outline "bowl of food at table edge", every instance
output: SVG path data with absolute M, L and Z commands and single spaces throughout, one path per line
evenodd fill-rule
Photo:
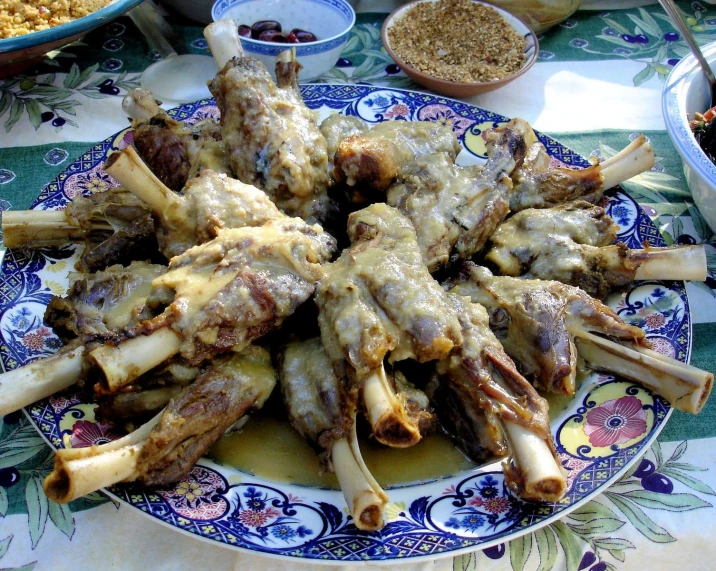
M 339 58 L 345 44 L 348 40 L 356 19 L 354 10 L 346 0 L 294 0 L 287 2 L 280 0 L 220 0 L 212 7 L 212 18 L 216 21 L 223 19 L 231 19 L 238 25 L 242 47 L 246 55 L 258 58 L 273 75 L 277 55 L 288 48 L 296 48 L 296 57 L 302 67 L 299 78 L 302 83 L 316 79 L 331 69 Z
M 485 2 L 473 0 L 416 0 L 400 7 L 391 13 L 384 22 L 381 34 L 383 45 L 388 53 L 409 77 L 422 86 L 440 94 L 455 97 L 468 97 L 492 91 L 505 86 L 527 72 L 536 61 L 539 47 L 536 35 L 524 22 L 506 10 Z
M 63 11 L 59 7 L 46 10 L 36 6 L 37 2 L 14 3 L 12 7 L 0 12 L 0 77 L 4 77 L 21 71 L 34 63 L 47 53 L 66 45 L 94 29 L 109 22 L 139 4 L 143 0 L 73 0 Z
M 714 111 L 709 112 L 710 102 L 710 89 L 705 76 L 694 56 L 689 54 L 676 64 L 667 79 L 662 92 L 662 109 L 667 131 L 683 162 L 684 174 L 695 203 L 701 213 L 712 229 L 716 229 L 716 139 L 716 122 L 712 121 Z M 701 48 L 705 58 L 712 67 L 716 64 L 716 41 Z

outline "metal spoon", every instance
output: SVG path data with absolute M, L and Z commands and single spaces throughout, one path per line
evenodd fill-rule
M 704 72 L 710 88 L 710 104 L 709 108 L 716 106 L 716 78 L 713 73 L 709 64 L 705 59 L 688 26 L 683 19 L 678 9 L 672 0 L 658 0 L 669 16 L 673 23 L 679 31 L 684 39 L 688 44 L 693 54 L 696 58 Z

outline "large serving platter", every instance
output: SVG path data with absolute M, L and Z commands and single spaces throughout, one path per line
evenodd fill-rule
M 569 491 L 563 500 L 554 504 L 523 502 L 507 491 L 499 461 L 449 477 L 390 488 L 385 528 L 379 532 L 360 532 L 352 523 L 340 491 L 299 486 L 264 479 L 203 458 L 185 481 L 167 489 L 144 489 L 128 484 L 113 486 L 108 492 L 141 512 L 184 532 L 241 549 L 286 557 L 347 562 L 432 558 L 488 547 L 533 531 L 562 516 L 604 491 L 645 451 L 664 426 L 671 412 L 666 401 L 629 381 L 595 373 L 587 375 L 577 395 L 552 423 L 557 450 L 568 475 Z M 55 352 L 61 343 L 42 323 L 43 312 L 52 295 L 63 295 L 79 247 L 70 245 L 33 252 L 7 251 L 0 272 L 0 359 L 7 370 Z M 465 165 L 485 160 L 484 131 L 509 120 L 498 114 L 460 102 L 416 92 L 357 85 L 302 85 L 305 102 L 323 117 L 335 112 L 359 116 L 371 123 L 389 120 L 434 120 L 451 124 L 464 149 L 457 161 Z M 655 350 L 686 362 L 690 354 L 691 324 L 688 301 L 682 282 L 639 282 L 626 294 L 610 298 L 610 305 L 628 322 L 645 328 Z M 28 416 L 41 434 L 54 448 L 95 444 L 117 437 L 111 428 L 93 422 L 93 405 L 70 390 L 27 407 Z M 131 143 L 132 135 L 128 129 L 91 148 L 41 191 L 33 207 L 37 209 L 62 209 L 73 196 L 97 192 L 115 183 L 101 168 L 108 154 Z M 610 194 L 605 206 L 620 228 L 619 239 L 634 248 L 643 244 L 664 245 L 658 231 L 649 218 L 629 196 L 620 191 Z M 191 122 L 219 114 L 211 99 L 180 106 L 169 113 L 180 120 Z M 549 137 L 539 135 L 554 161 L 579 168 L 589 162 Z

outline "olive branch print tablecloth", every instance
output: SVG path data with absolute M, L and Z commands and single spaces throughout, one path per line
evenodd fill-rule
M 658 156 L 655 168 L 624 186 L 655 222 L 667 243 L 708 244 L 710 277 L 704 284 L 688 284 L 693 323 L 692 364 L 716 372 L 716 238 L 693 205 L 677 155 L 664 130 L 660 107 L 661 84 L 671 68 L 689 50 L 657 4 L 645 2 L 602 3 L 594 0 L 562 24 L 540 37 L 540 59 L 531 71 L 509 87 L 468 101 L 510 117 L 519 116 L 583 155 L 610 156 L 639 131 L 647 134 Z M 716 402 L 711 402 L 698 418 L 675 412 L 656 444 L 608 491 L 554 524 L 510 542 L 475 553 L 423 563 L 410 563 L 398 568 L 467 571 L 487 569 L 542 570 L 554 569 L 587 570 L 662 568 L 711 569 L 716 551 L 710 536 L 716 524 Z M 47 501 L 40 483 L 52 464 L 52 453 L 21 412 L 0 420 L 0 569 L 194 569 L 208 563 L 216 570 L 244 569 L 275 570 L 310 568 L 315 566 L 236 552 L 182 535 L 96 493 L 61 507 Z M 0 209 L 27 209 L 44 185 L 93 144 L 126 127 L 120 104 L 125 91 L 138 85 L 141 72 L 157 58 L 128 18 L 122 17 L 93 32 L 20 75 L 0 79 Z M 364 0 L 359 6 L 358 23 L 339 61 L 321 82 L 358 83 L 417 89 L 380 47 L 380 24 L 394 3 Z M 678 2 L 700 44 L 716 40 L 716 5 L 705 1 Z M 169 19 L 191 53 L 208 54 L 200 26 L 175 18 Z M 89 181 L 101 191 L 105 181 Z

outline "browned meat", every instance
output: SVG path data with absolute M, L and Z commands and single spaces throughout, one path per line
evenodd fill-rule
M 326 192 L 328 185 L 328 163 L 325 139 L 319 130 L 314 115 L 305 105 L 294 87 L 295 82 L 289 75 L 296 72 L 295 66 L 286 68 L 288 75 L 280 73 L 283 88 L 277 86 L 261 62 L 251 57 L 233 57 L 209 84 L 221 113 L 221 130 L 233 172 L 243 182 L 257 186 L 266 192 L 282 211 L 291 216 L 298 216 L 311 221 L 322 221 L 331 205 Z
M 168 187 L 175 191 L 181 191 L 189 179 L 205 168 L 210 168 L 219 172 L 230 174 L 227 155 L 222 141 L 219 123 L 214 118 L 208 118 L 193 125 L 189 125 L 171 118 L 159 105 L 152 95 L 144 89 L 134 89 L 125 96 L 123 106 L 133 119 L 134 144 L 139 155 L 157 177 Z
M 419 157 L 435 153 L 447 153 L 453 162 L 461 148 L 450 126 L 428 121 L 415 122 L 397 121 L 380 122 L 365 133 L 353 135 L 340 142 L 334 157 L 334 177 L 340 182 L 345 182 L 348 186 L 367 187 L 374 191 L 385 191 L 407 166 Z
M 503 465 L 506 481 L 515 494 L 523 498 L 544 501 L 558 501 L 566 491 L 566 481 L 553 444 L 549 423 L 547 403 L 519 373 L 488 326 L 488 317 L 484 308 L 463 297 L 450 293 L 448 299 L 462 326 L 463 344 L 453 349 L 449 356 L 436 364 L 435 375 L 428 390 L 436 402 L 440 418 L 459 447 L 475 461 L 481 462 L 494 455 L 503 456 L 509 450 L 511 456 Z
M 611 158 L 582 169 L 576 169 L 554 164 L 543 144 L 539 142 L 533 130 L 524 120 L 514 119 L 508 125 L 522 132 L 529 147 L 524 161 L 512 175 L 514 189 L 510 196 L 510 210 L 515 212 L 528 208 L 543 208 L 557 205 L 570 201 L 580 199 L 596 204 L 601 200 L 604 191 L 617 185 L 651 168 L 654 163 L 654 154 L 646 138 L 641 134 L 631 144 Z
M 484 259 L 498 267 L 501 274 L 508 276 L 554 280 L 578 286 L 594 297 L 603 298 L 613 289 L 624 287 L 636 279 L 698 279 L 698 248 L 662 248 L 630 249 L 621 243 L 614 244 L 618 227 L 606 214 L 604 209 L 581 201 L 547 209 L 527 209 L 516 214 L 497 228 L 490 238 L 489 250 Z
M 508 213 L 508 194 L 512 187 L 509 175 L 524 157 L 525 143 L 519 131 L 506 127 L 502 127 L 489 132 L 487 141 L 488 161 L 484 166 L 460 167 L 453 164 L 453 157 L 444 153 L 422 156 L 404 168 L 398 182 L 389 188 L 387 195 L 387 202 L 398 209 L 411 220 L 415 228 L 425 264 L 431 272 L 444 268 L 447 264 L 470 258 L 483 247 L 489 237 Z
M 367 414 L 377 440 L 393 446 L 408 446 L 420 440 L 418 423 L 406 413 L 404 401 L 396 396 L 383 368 L 383 360 L 389 353 L 392 362 L 412 358 L 422 362 L 441 358 L 462 341 L 457 317 L 445 300 L 444 294 L 423 264 L 414 229 L 408 220 L 396 210 L 384 204 L 375 204 L 350 215 L 348 233 L 352 244 L 337 261 L 326 268 L 326 277 L 321 281 L 316 297 L 322 339 L 328 355 L 338 367 L 346 360 L 351 381 L 360 385 Z
M 332 257 L 336 241 L 317 226 L 310 226 L 299 219 L 284 218 L 271 221 L 262 226 L 219 230 L 214 240 L 192 248 L 171 260 L 167 273 L 155 280 L 147 305 L 162 313 L 153 319 L 139 324 L 135 332 L 143 334 L 168 326 L 182 337 L 181 355 L 191 363 L 198 363 L 220 352 L 237 349 L 277 327 L 313 294 L 316 285 L 323 276 L 321 264 Z
M 574 341 L 575 331 L 589 331 L 641 343 L 645 343 L 645 334 L 641 329 L 627 324 L 612 310 L 580 289 L 554 281 L 532 280 L 493 276 L 488 270 L 467 262 L 458 277 L 445 285 L 455 293 L 468 296 L 488 309 L 491 328 L 508 353 L 519 365 L 523 374 L 533 378 L 536 387 L 551 392 L 574 395 L 578 356 Z
M 367 123 L 358 117 L 354 116 L 349 116 L 336 113 L 322 121 L 319 127 L 327 142 L 327 150 L 329 177 L 329 182 L 332 186 L 336 181 L 334 173 L 334 158 L 340 144 L 349 137 L 362 134 L 368 131 L 369 127 Z
M 127 267 L 116 265 L 92 274 L 71 273 L 67 296 L 53 296 L 44 314 L 44 323 L 49 327 L 66 343 L 77 338 L 90 349 L 109 340 L 123 336 L 120 332 L 133 326 L 147 316 L 144 309 L 145 302 L 151 291 L 153 280 L 166 272 L 166 266 L 135 262 Z
M 155 486 L 170 484 L 184 479 L 198 460 L 221 435 L 242 417 L 254 410 L 261 408 L 275 386 L 276 379 L 267 350 L 252 346 L 243 354 L 216 361 L 192 384 L 184 389 L 179 396 L 169 402 L 158 424 L 152 432 L 142 448 L 137 461 L 138 478 L 144 485 Z
M 128 265 L 133 261 L 148 261 L 156 263 L 167 262 L 160 252 L 155 231 L 155 225 L 151 215 L 147 214 L 131 222 L 94 247 L 86 247 L 76 265 L 76 270 L 87 273 L 97 272 L 114 265 Z

